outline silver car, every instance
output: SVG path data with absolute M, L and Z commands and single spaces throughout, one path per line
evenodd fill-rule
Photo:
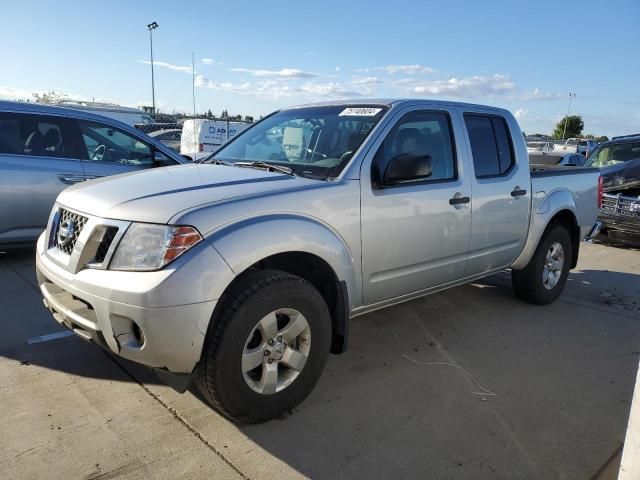
M 38 282 L 46 304 L 56 320 L 80 336 L 132 361 L 153 367 L 163 379 L 183 391 L 193 378 L 209 402 L 229 416 L 247 422 L 262 422 L 294 407 L 306 397 L 317 382 L 330 352 L 345 352 L 351 317 L 484 277 L 511 266 L 515 294 L 534 304 L 549 304 L 561 294 L 570 269 L 576 266 L 580 241 L 596 232 L 599 169 L 564 167 L 530 169 L 525 142 L 514 116 L 505 110 L 477 105 L 420 100 L 369 101 L 309 105 L 281 110 L 252 125 L 216 152 L 207 164 L 192 164 L 89 182 L 66 189 L 57 199 L 46 230 L 38 240 L 36 258 Z
M 4 247 L 27 242 L 34 242 L 45 227 L 49 213 L 58 194 L 67 186 L 90 179 L 156 167 L 187 163 L 180 155 L 134 128 L 116 120 L 79 110 L 28 103 L 0 101 L 0 245 Z

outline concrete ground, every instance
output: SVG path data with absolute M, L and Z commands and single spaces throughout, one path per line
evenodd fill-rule
M 234 425 L 210 408 L 194 390 L 181 395 L 163 385 L 145 368 L 123 361 L 75 337 L 37 338 L 61 330 L 43 307 L 36 286 L 31 252 L 0 253 L 0 471 L 3 478 L 278 478 L 454 478 L 459 479 L 616 478 L 640 354 L 640 253 L 637 249 L 599 245 L 585 245 L 578 270 L 573 271 L 565 293 L 551 306 L 535 307 L 514 299 L 507 273 L 352 320 L 350 350 L 344 355 L 331 357 L 323 377 L 309 398 L 285 418 L 254 426 Z

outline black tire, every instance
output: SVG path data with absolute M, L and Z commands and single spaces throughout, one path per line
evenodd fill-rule
M 212 321 L 205 343 L 202 356 L 195 373 L 195 382 L 206 399 L 219 411 L 232 419 L 246 423 L 259 423 L 279 416 L 302 402 L 314 388 L 325 366 L 331 345 L 331 319 L 326 303 L 316 288 L 304 279 L 281 271 L 271 270 L 259 270 L 245 275 L 221 300 L 221 310 Z M 242 370 L 242 355 L 249 335 L 264 316 L 281 308 L 292 308 L 301 313 L 307 321 L 311 334 L 310 348 L 306 362 L 294 381 L 282 390 L 271 394 L 261 394 L 251 389 L 245 380 Z
M 553 302 L 562 292 L 566 283 L 570 268 L 573 252 L 570 234 L 563 225 L 553 225 L 545 232 L 533 256 L 527 266 L 520 270 L 512 270 L 512 283 L 515 293 L 520 299 L 534 304 L 543 305 Z M 543 272 L 545 265 L 547 253 L 554 243 L 559 243 L 562 247 L 564 254 L 564 262 L 559 279 L 553 288 L 546 288 L 543 282 Z

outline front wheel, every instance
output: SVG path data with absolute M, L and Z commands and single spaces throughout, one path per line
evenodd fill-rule
M 512 282 L 515 293 L 520 298 L 528 302 L 540 305 L 548 304 L 554 301 L 562 292 L 568 277 L 572 256 L 572 247 L 570 235 L 565 227 L 558 225 L 553 227 L 545 233 L 528 265 L 523 270 L 512 270 Z
M 203 395 L 220 411 L 231 418 L 248 423 L 257 423 L 276 417 L 290 410 L 304 400 L 313 389 L 322 372 L 330 350 L 331 334 L 331 322 L 327 305 L 318 291 L 304 279 L 284 272 L 264 270 L 248 274 L 223 298 L 222 311 L 213 321 L 196 374 L 196 382 Z

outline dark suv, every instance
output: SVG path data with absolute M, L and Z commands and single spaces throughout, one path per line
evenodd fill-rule
M 640 133 L 621 137 L 615 137 L 610 141 L 600 144 L 588 157 L 586 165 L 600 168 L 603 179 L 604 194 L 599 219 L 603 224 L 603 232 L 640 235 Z

